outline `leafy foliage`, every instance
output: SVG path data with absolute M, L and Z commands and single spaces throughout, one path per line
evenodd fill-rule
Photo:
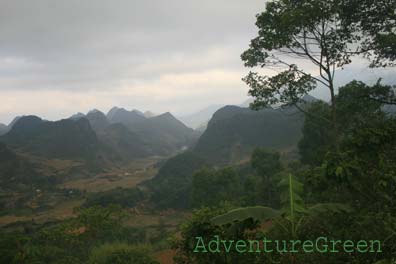
M 128 264 L 132 263 L 143 264 L 155 264 L 159 263 L 149 256 L 150 252 L 147 247 L 139 246 L 132 246 L 127 244 L 121 243 L 114 243 L 112 244 L 104 244 L 93 249 L 92 250 L 89 259 L 88 263 L 97 264 Z
M 233 203 L 239 203 L 239 197 L 241 197 L 243 192 L 242 178 L 234 168 L 226 168 L 218 170 L 210 169 L 204 169 L 197 172 L 193 175 L 193 180 L 191 190 L 191 199 L 192 207 L 197 208 L 204 206 L 215 206 L 225 201 Z
M 153 193 L 151 200 L 161 207 L 187 208 L 189 205 L 189 189 L 191 185 L 194 172 L 206 166 L 207 165 L 206 161 L 199 156 L 191 152 L 187 151 L 167 160 L 165 164 L 160 169 L 158 173 L 151 181 L 147 183 Z

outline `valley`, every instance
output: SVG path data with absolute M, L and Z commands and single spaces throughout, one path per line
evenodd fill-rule
M 2 228 L 14 230 L 28 226 L 52 225 L 78 216 L 76 209 L 94 205 L 124 204 L 123 211 L 128 215 L 125 226 L 146 230 L 150 236 L 155 236 L 159 227 L 165 229 L 166 233 L 178 231 L 178 225 L 191 215 L 185 191 L 191 183 L 192 174 L 205 166 L 234 164 L 236 166 L 246 166 L 250 161 L 250 156 L 255 146 L 260 143 L 251 138 L 247 129 L 238 126 L 240 120 L 269 120 L 265 115 L 273 115 L 272 111 L 256 114 L 244 108 L 227 106 L 216 111 L 214 115 L 209 111 L 207 118 L 215 117 L 209 122 L 200 113 L 199 118 L 204 124 L 209 123 L 206 131 L 197 132 L 189 128 L 168 113 L 148 117 L 136 110 L 129 111 L 115 106 L 106 115 L 98 110 L 93 110 L 86 114 L 79 113 L 67 119 L 56 121 L 46 121 L 34 116 L 24 116 L 16 118 L 7 129 L 7 133 L 0 137 L 2 144 L 4 158 L 0 161 L 0 170 L 2 177 L 0 226 Z M 176 200 L 171 199 L 171 193 L 178 190 L 184 199 L 184 205 L 173 210 Z M 292 142 L 288 138 L 289 142 L 281 146 L 294 147 L 297 141 Z M 17 166 L 19 171 L 7 165 L 10 161 Z M 275 129 L 280 123 L 267 124 Z M 224 141 L 212 140 L 220 137 Z M 247 138 L 251 143 L 247 144 Z

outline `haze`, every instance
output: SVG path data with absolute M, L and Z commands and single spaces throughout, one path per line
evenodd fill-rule
M 266 2 L 259 0 L 244 1 L 240 0 L 195 1 L 175 0 L 166 1 L 154 0 L 144 1 L 118 0 L 114 1 L 98 0 L 77 1 L 25 0 L 9 1 L 1 0 L 0 5 L 0 89 L 1 96 L 0 122 L 8 123 L 15 115 L 36 114 L 48 119 L 64 118 L 78 111 L 85 112 L 95 107 L 105 111 L 115 105 L 131 109 L 135 108 L 157 112 L 171 111 L 177 113 L 189 113 L 211 104 L 239 103 L 246 99 L 247 87 L 241 80 L 246 71 L 239 57 L 257 31 L 254 26 L 255 15 L 264 8 Z

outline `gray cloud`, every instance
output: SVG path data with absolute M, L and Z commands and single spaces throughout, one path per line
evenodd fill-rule
M 199 1 L 185 0 L 83 0 L 34 0 L 0 0 L 0 91 L 2 99 L 8 102 L 0 106 L 0 121 L 8 122 L 15 114 L 28 113 L 35 113 L 51 119 L 59 118 L 70 112 L 81 111 L 88 107 L 106 108 L 111 104 L 121 104 L 132 109 L 138 101 L 140 107 L 153 107 L 158 111 L 169 109 L 189 109 L 203 107 L 210 103 L 207 99 L 219 94 L 216 90 L 226 93 L 226 88 L 233 89 L 225 98 L 243 101 L 247 89 L 240 80 L 245 71 L 239 57 L 241 52 L 248 46 L 249 41 L 255 34 L 255 15 L 265 8 L 265 2 L 261 0 L 203 0 Z M 163 99 L 156 97 L 156 103 L 153 103 L 154 92 L 160 90 Z M 213 72 L 220 72 L 225 79 L 214 77 Z M 63 94 L 63 98 L 55 97 L 56 92 Z M 106 96 L 114 101 L 104 100 L 100 96 Z M 231 73 L 238 75 L 229 79 Z M 180 100 L 181 93 L 186 100 Z M 209 77 L 203 82 L 206 73 Z M 43 102 L 44 98 L 52 103 Z M 60 101 L 69 100 L 68 104 Z M 18 103 L 19 98 L 24 104 Z M 88 106 L 89 102 L 96 105 Z M 195 100 L 191 105 L 190 99 Z M 172 82 L 169 77 L 177 81 Z M 41 103 L 39 108 L 37 102 Z
M 256 36 L 255 15 L 265 8 L 265 1 L 261 0 L 77 0 L 0 0 L 0 122 L 9 122 L 15 115 L 36 114 L 48 119 L 60 119 L 79 111 L 85 112 L 95 107 L 104 111 L 115 105 L 131 109 L 151 110 L 156 112 L 171 111 L 177 114 L 192 112 L 211 104 L 239 103 L 245 100 L 248 89 L 241 79 L 247 72 L 240 59 L 240 55 L 248 46 L 250 39 Z M 314 75 L 316 69 L 305 65 Z

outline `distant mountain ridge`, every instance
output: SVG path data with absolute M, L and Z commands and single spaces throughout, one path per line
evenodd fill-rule
M 195 113 L 179 117 L 180 121 L 181 121 L 187 126 L 194 129 L 197 129 L 203 126 L 206 126 L 209 121 L 212 117 L 215 112 L 224 106 L 225 105 L 211 105 Z
M 137 110 L 135 110 L 129 111 L 123 108 L 114 107 L 107 113 L 107 117 L 110 123 L 124 123 L 122 124 L 130 125 L 136 122 L 141 121 L 146 119 L 146 118 L 143 113 Z
M 78 113 L 67 119 L 56 121 L 46 121 L 36 116 L 24 116 L 15 119 L 11 129 L 5 125 L 0 127 L 4 132 L 0 138 L 0 142 L 4 142 L 10 148 L 19 152 L 32 154 L 47 158 L 58 159 L 83 160 L 103 165 L 114 162 L 118 163 L 149 156 L 168 156 L 193 145 L 196 141 L 198 136 L 194 130 L 186 126 L 169 113 L 147 117 L 141 112 L 137 110 L 128 111 L 122 108 L 114 107 L 106 114 L 96 109 L 90 111 L 86 114 Z

